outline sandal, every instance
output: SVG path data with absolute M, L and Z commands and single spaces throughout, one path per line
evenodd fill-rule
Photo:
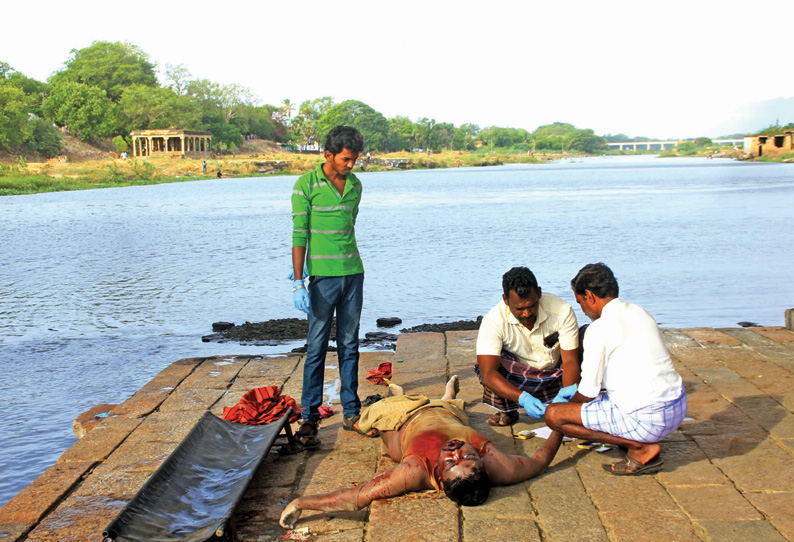
M 299 430 L 295 434 L 296 439 L 301 446 L 305 449 L 314 449 L 320 446 L 320 441 L 317 436 L 318 432 L 318 421 L 306 420 L 301 423 Z
M 350 418 L 343 418 L 343 429 L 350 431 L 353 431 L 363 436 L 370 438 L 374 438 L 379 436 L 379 432 L 375 429 L 371 430 L 369 434 L 361 430 L 358 426 L 358 421 L 360 420 L 360 416 L 361 415 L 357 414 Z
M 654 473 L 662 469 L 664 462 L 658 453 L 650 460 L 645 464 L 633 459 L 627 455 L 623 460 L 610 464 L 603 464 L 602 467 L 608 472 L 617 476 L 630 476 Z
M 512 411 L 508 412 L 499 412 L 492 417 L 488 418 L 487 423 L 492 426 L 504 427 L 511 426 L 517 422 L 519 418 L 519 415 L 518 411 Z

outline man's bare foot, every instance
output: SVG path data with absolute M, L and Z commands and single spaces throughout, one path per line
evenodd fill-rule
M 458 375 L 453 375 L 446 384 L 445 393 L 441 400 L 450 400 L 455 399 L 460 389 Z
M 626 455 L 635 461 L 645 464 L 652 460 L 660 453 L 661 447 L 658 443 L 643 443 L 641 447 L 638 450 L 630 449 Z
M 393 396 L 400 396 L 404 395 L 404 390 L 401 386 L 391 383 L 390 382 L 388 386 L 391 391 Z

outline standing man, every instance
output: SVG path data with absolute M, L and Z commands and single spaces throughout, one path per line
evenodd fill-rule
M 357 394 L 359 354 L 358 339 L 363 296 L 364 269 L 357 247 L 354 229 L 362 193 L 362 184 L 351 171 L 364 147 L 363 137 L 354 127 L 338 126 L 330 131 L 325 142 L 325 163 L 298 179 L 292 193 L 293 240 L 292 259 L 294 276 L 293 299 L 296 308 L 308 314 L 309 326 L 301 402 L 303 419 L 296 436 L 308 447 L 316 447 L 319 416 L 318 408 L 322 402 L 325 361 L 333 317 L 336 312 L 336 339 L 341 386 L 340 397 L 343 409 L 345 429 L 356 431 L 361 404 Z M 308 289 L 304 284 L 304 268 L 309 279 Z
M 556 296 L 542 292 L 533 273 L 527 267 L 514 267 L 502 276 L 503 300 L 484 317 L 479 330 L 476 347 L 477 359 L 476 371 L 484 388 L 483 402 L 500 411 L 487 421 L 491 425 L 508 426 L 517 422 L 519 403 L 531 417 L 543 418 L 546 403 L 554 398 L 562 386 L 568 387 L 579 382 L 581 353 L 577 321 L 571 305 Z
M 577 301 L 586 315 L 593 321 L 585 334 L 581 382 L 570 403 L 550 405 L 545 415 L 548 426 L 568 436 L 626 447 L 628 451 L 624 459 L 613 464 L 603 464 L 604 469 L 615 475 L 638 475 L 659 471 L 663 465 L 658 442 L 678 428 L 687 411 L 687 401 L 681 377 L 675 370 L 656 323 L 649 313 L 638 306 L 624 302 L 618 298 L 618 284 L 611 270 L 603 262 L 584 266 L 571 282 Z

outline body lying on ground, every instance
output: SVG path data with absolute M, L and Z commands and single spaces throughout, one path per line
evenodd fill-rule
M 486 500 L 492 484 L 505 485 L 521 482 L 540 474 L 549 466 L 561 443 L 562 435 L 554 432 L 533 457 L 506 454 L 497 449 L 491 442 L 468 425 L 468 420 L 463 410 L 463 401 L 455 398 L 458 391 L 457 376 L 453 376 L 447 384 L 445 395 L 441 399 L 431 400 L 424 396 L 413 394 L 406 395 L 399 386 L 390 385 L 394 396 L 385 398 L 362 411 L 358 429 L 365 433 L 378 431 L 390 456 L 398 465 L 354 487 L 340 489 L 326 494 L 303 496 L 292 501 L 281 514 L 280 524 L 286 528 L 292 528 L 304 510 L 330 511 L 356 511 L 369 505 L 373 500 L 389 498 L 412 492 L 433 489 L 442 490 L 457 503 L 471 506 L 481 504 Z

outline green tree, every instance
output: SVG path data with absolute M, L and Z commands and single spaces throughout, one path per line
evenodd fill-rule
M 60 154 L 62 149 L 62 144 L 59 132 L 50 121 L 34 116 L 28 119 L 23 142 L 26 147 L 43 155 L 48 158 L 56 156 Z
M 201 113 L 197 105 L 191 100 L 184 96 L 178 96 L 171 88 L 151 87 L 140 85 L 134 85 L 127 88 L 116 106 L 116 110 L 120 128 L 127 133 L 133 130 L 178 128 L 183 129 L 201 129 Z
M 386 150 L 389 131 L 389 123 L 383 115 L 362 102 L 354 100 L 348 100 L 332 107 L 319 119 L 318 124 L 321 140 L 324 140 L 326 134 L 334 127 L 340 125 L 352 126 L 358 129 L 364 138 L 366 148 L 379 151 Z
M 87 48 L 71 51 L 72 56 L 65 64 L 65 68 L 51 77 L 49 82 L 55 85 L 67 82 L 81 83 L 104 90 L 107 98 L 114 102 L 118 101 L 126 88 L 133 85 L 159 86 L 155 75 L 155 65 L 148 61 L 148 56 L 139 47 L 128 43 L 97 41 Z
M 180 64 L 176 66 L 168 64 L 166 66 L 166 78 L 168 83 L 168 87 L 178 96 L 183 96 L 187 94 L 187 90 L 189 83 L 192 79 L 192 75 L 184 65 Z
M 7 84 L 0 84 L 0 148 L 7 150 L 11 150 L 15 149 L 22 143 L 26 128 L 29 110 L 28 98 L 22 90 L 14 86 Z
M 108 136 L 114 129 L 115 121 L 112 112 L 113 104 L 107 97 L 104 90 L 79 83 L 66 81 L 54 86 L 50 95 L 43 101 L 42 110 L 48 118 L 54 119 L 59 126 L 66 126 L 72 134 L 85 141 L 92 140 Z
M 262 139 L 273 139 L 275 129 L 273 122 L 270 118 L 270 113 L 266 107 L 244 104 L 238 107 L 237 115 L 229 123 L 236 126 L 239 132 L 243 134 L 253 134 Z
M 709 146 L 713 144 L 711 139 L 707 137 L 697 137 L 693 142 L 696 147 L 701 148 Z

